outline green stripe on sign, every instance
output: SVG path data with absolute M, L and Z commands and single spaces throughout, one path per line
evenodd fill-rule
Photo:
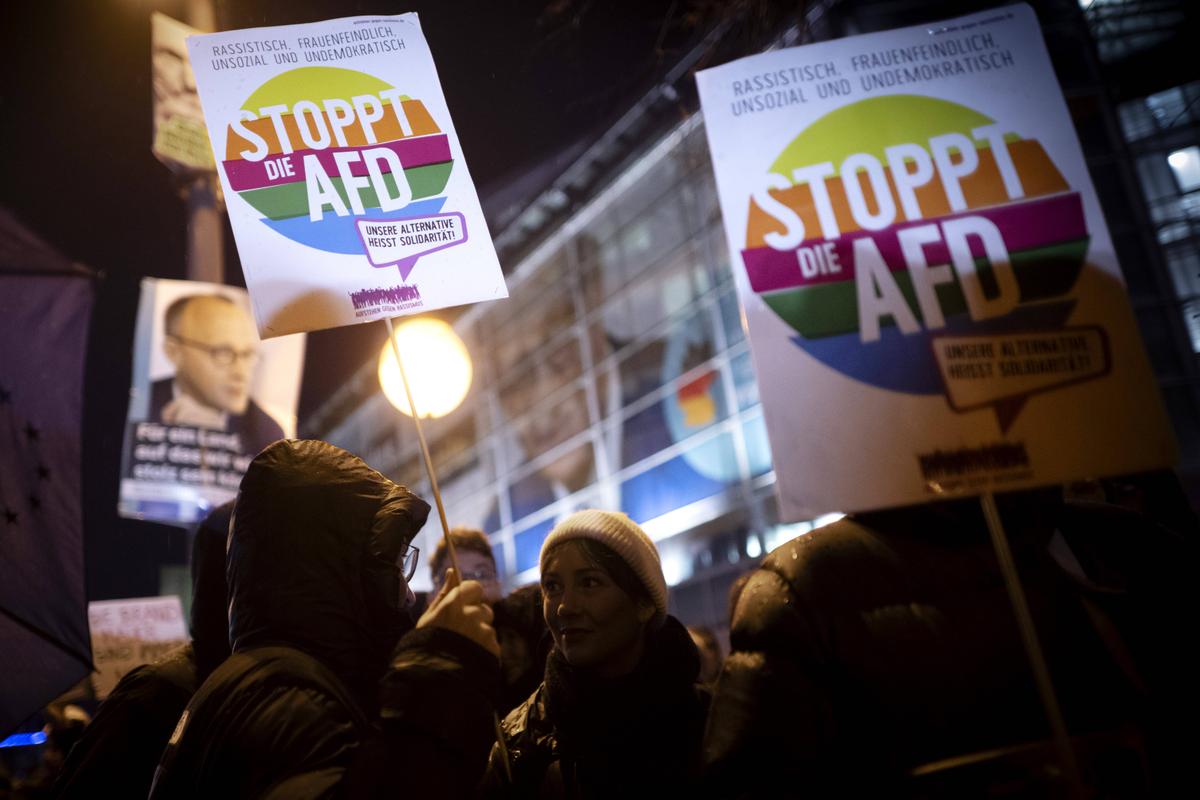
M 1091 237 L 1084 238 L 1011 254 L 1014 273 L 1020 289 L 1021 303 L 1060 296 L 1070 291 L 1081 272 Z M 980 262 L 977 258 L 977 269 Z
M 815 339 L 856 332 L 858 328 L 857 297 L 854 280 L 850 280 L 761 295 L 762 299 L 775 313 L 804 338 Z M 1078 240 L 1010 254 L 1014 275 L 1018 284 L 1021 303 L 1056 297 L 1067 293 L 1078 278 L 1089 243 L 1088 237 Z M 937 285 L 935 290 L 944 318 L 967 312 L 966 301 L 956 277 L 954 282 Z M 893 279 L 917 319 L 923 322 L 909 271 L 891 272 Z M 984 257 L 975 259 L 976 268 L 984 279 L 985 291 L 994 288 L 990 265 Z M 881 325 L 895 325 L 894 319 L 888 316 L 881 319 Z
M 309 215 L 307 190 L 304 180 L 286 184 L 241 192 L 240 196 L 265 217 L 274 220 Z M 413 200 L 436 195 L 444 190 L 453 165 L 451 161 L 405 169 L 404 173 L 412 192 Z M 364 208 L 375 208 L 381 206 L 373 188 L 368 187 L 361 190 L 359 194 Z M 341 177 L 330 177 L 331 182 L 346 207 L 350 208 L 349 199 Z M 396 194 L 395 177 L 390 173 L 384 173 L 383 178 L 388 191 L 392 196 Z M 333 213 L 326 204 L 325 213 Z

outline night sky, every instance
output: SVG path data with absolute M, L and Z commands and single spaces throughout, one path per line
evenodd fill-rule
M 117 518 L 116 500 L 122 432 L 128 399 L 132 338 L 139 280 L 146 276 L 179 279 L 186 277 L 186 211 L 171 173 L 151 155 L 150 13 L 155 10 L 185 20 L 186 0 L 52 0 L 4 3 L 0 19 L 0 203 L 37 234 L 68 257 L 100 271 L 85 382 L 84 499 L 91 598 L 158 594 L 158 565 L 187 563 L 187 536 L 178 529 Z M 484 199 L 549 156 L 604 129 L 680 57 L 719 16 L 740 5 L 707 0 L 516 0 L 373 2 L 338 0 L 215 0 L 219 27 L 230 29 L 309 22 L 348 16 L 418 11 L 473 178 Z M 381 325 L 362 325 L 310 334 L 299 408 L 301 421 L 383 344 Z M 226 282 L 242 285 L 240 264 L 227 226 Z

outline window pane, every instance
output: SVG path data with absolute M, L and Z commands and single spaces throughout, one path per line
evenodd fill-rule
M 624 421 L 621 432 L 622 446 L 622 467 L 628 467 L 719 422 L 727 416 L 723 385 L 719 371 L 710 369 L 688 383 L 681 386 L 647 408 L 632 415 Z
M 532 473 L 512 483 L 509 489 L 509 497 L 514 521 L 533 514 L 562 497 L 575 492 L 591 484 L 595 479 L 594 456 L 591 443 L 587 442 L 540 466 Z
M 622 389 L 622 404 L 626 406 L 711 358 L 715 354 L 707 309 L 701 309 L 674 323 L 668 331 L 665 339 L 654 339 L 641 343 L 621 359 L 619 367 Z
M 518 573 L 538 566 L 541 547 L 544 540 L 553 526 L 553 519 L 547 519 L 515 534 L 514 541 L 516 556 L 516 569 Z
M 1146 104 L 1159 127 L 1165 129 L 1173 126 L 1187 114 L 1187 104 L 1181 87 L 1174 87 L 1146 98 Z
M 680 172 L 678 163 L 674 157 L 666 156 L 652 166 L 632 185 L 623 193 L 616 205 L 622 222 L 638 220 L 661 205 L 670 203 L 677 195 L 677 184 Z
M 744 410 L 758 403 L 760 398 L 756 377 L 750 352 L 746 351 L 731 360 L 731 366 L 739 410 Z
M 1200 148 L 1193 146 L 1170 152 L 1167 157 L 1168 164 L 1171 168 L 1181 191 L 1190 192 L 1200 187 Z
M 693 192 L 695 207 L 694 211 L 701 230 L 710 230 L 712 225 L 719 229 L 721 218 L 717 191 L 711 168 L 697 168 L 688 179 Z
M 565 285 L 548 293 L 494 334 L 492 343 L 497 381 L 503 384 L 513 373 L 513 369 L 521 369 L 527 366 L 524 362 L 573 323 L 575 318 L 573 303 Z
M 736 476 L 736 461 L 730 436 L 722 434 L 662 464 L 656 466 L 623 482 L 621 486 L 621 505 L 624 512 L 640 523 L 661 515 L 724 490 L 729 480 Z
M 1119 109 L 1119 115 L 1121 124 L 1126 140 L 1132 142 L 1153 134 L 1157 129 L 1154 119 L 1146 105 L 1144 99 L 1122 104 Z
M 770 471 L 773 467 L 769 441 L 764 419 L 760 414 L 746 422 L 743 426 L 743 431 L 751 477 L 757 477 Z
M 708 240 L 703 245 L 702 251 L 710 263 L 708 264 L 711 274 L 713 285 L 718 285 L 726 281 L 732 281 L 732 277 L 729 248 L 720 224 L 716 224 L 706 236 Z M 742 260 L 737 256 L 739 265 Z
M 742 328 L 742 309 L 738 303 L 737 294 L 731 285 L 721 296 L 721 324 L 725 326 L 725 343 L 727 347 L 732 347 L 746 337 L 746 333 Z
M 540 351 L 520 362 L 505 376 L 499 394 L 501 405 L 506 417 L 513 419 L 523 415 L 548 398 L 552 393 L 578 378 L 582 372 L 582 361 L 577 339 L 572 335 L 549 348 Z
M 590 423 L 584 390 L 577 390 L 542 404 L 516 422 L 514 427 L 521 452 L 517 454 L 511 463 L 522 463 L 531 460 L 585 430 Z
M 1193 300 L 1184 304 L 1182 311 L 1191 342 L 1192 347 L 1195 352 L 1200 353 L 1200 300 Z
M 1169 309 L 1160 306 L 1136 310 L 1138 325 L 1154 372 L 1160 378 L 1177 376 L 1182 373 L 1182 366 L 1178 359 L 1171 332 L 1164 315 L 1166 313 L 1175 313 L 1173 309 Z
M 613 237 L 602 239 L 595 235 L 590 230 L 579 235 L 575 241 L 584 300 L 587 310 L 592 310 L 600 306 L 606 298 L 610 296 L 623 285 L 624 279 L 622 266 L 624 261 Z
M 678 201 L 661 203 L 649 209 L 641 216 L 629 223 L 618 236 L 624 263 L 626 280 L 630 279 L 686 241 L 686 233 L 683 223 L 682 209 Z
M 629 326 L 623 333 L 628 338 L 637 337 L 654 327 L 667 317 L 694 304 L 698 294 L 695 271 L 698 266 L 689 248 L 683 248 L 672 261 L 633 286 L 628 293 L 630 312 Z
M 1170 249 L 1167 254 L 1168 264 L 1177 296 L 1182 299 L 1200 296 L 1200 253 L 1194 245 L 1188 243 Z

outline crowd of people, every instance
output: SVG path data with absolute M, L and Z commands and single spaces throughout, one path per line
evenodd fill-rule
M 854 796 L 875 791 L 914 797 L 1164 796 L 1186 781 L 1189 669 L 1185 572 L 1194 562 L 1194 519 L 1162 520 L 1103 501 L 1064 501 L 1059 490 L 1001 496 L 1001 510 L 1065 719 L 1076 764 L 1067 767 L 1056 749 L 978 504 L 967 499 L 854 515 L 781 545 L 733 587 L 728 658 L 710 630 L 688 629 L 669 613 L 669 591 L 653 540 L 626 514 L 596 509 L 577 511 L 556 524 L 541 546 L 539 583 L 504 595 L 487 537 L 477 530 L 454 528 L 431 556 L 434 590 L 421 607 L 409 586 L 418 564 L 412 542 L 430 506 L 344 450 L 319 441 L 282 440 L 267 447 L 250 464 L 236 501 L 213 511 L 196 532 L 193 556 L 192 644 L 126 675 L 72 744 L 52 792 L 54 797 L 299 798 L 394 796 L 518 798 Z

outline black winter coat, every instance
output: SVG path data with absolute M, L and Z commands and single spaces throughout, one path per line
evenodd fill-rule
M 547 660 L 544 682 L 525 703 L 513 710 L 502 722 L 514 780 L 510 786 L 501 775 L 495 749 L 486 780 L 486 798 L 657 798 L 687 796 L 694 790 L 700 767 L 700 745 L 709 699 L 707 690 L 695 683 L 699 668 L 698 652 L 684 626 L 669 616 L 661 628 L 650 637 L 644 658 L 634 673 L 612 681 L 597 680 L 570 667 L 556 647 Z
M 190 644 L 175 649 L 154 664 L 137 667 L 124 676 L 100 706 L 95 717 L 85 730 L 83 736 L 72 748 L 54 787 L 53 796 L 57 798 L 145 797 L 149 790 L 156 765 L 180 715 L 198 686 L 193 648 Z
M 145 797 L 149 790 L 156 766 L 179 717 L 199 685 L 230 653 L 226 607 L 225 566 L 226 541 L 233 505 L 232 501 L 215 509 L 199 525 L 194 536 L 191 567 L 193 594 L 191 622 L 192 643 L 174 650 L 156 663 L 135 668 L 121 679 L 70 752 L 54 787 L 55 798 Z
M 731 629 L 731 650 L 716 688 L 705 741 L 706 787 L 716 797 L 850 796 L 863 793 L 933 796 L 994 796 L 1002 783 L 1018 797 L 1046 794 L 1035 773 L 1055 758 L 1051 747 L 1032 753 L 1014 751 L 986 768 L 939 771 L 953 758 L 1048 741 L 1049 732 L 998 565 L 976 500 L 858 515 L 800 537 L 773 551 L 750 579 L 737 602 Z M 1000 509 L 1070 733 L 1096 743 L 1097 751 L 1081 755 L 1086 781 L 1098 784 L 1126 781 L 1133 796 L 1144 794 L 1144 732 L 1156 713 L 1149 683 L 1179 686 L 1178 665 L 1191 661 L 1174 652 L 1184 607 L 1181 582 L 1160 559 L 1173 548 L 1180 563 L 1194 564 L 1194 557 L 1178 558 L 1179 539 L 1119 516 L 1115 525 L 1014 498 Z M 1084 566 L 1077 576 L 1057 559 L 1066 543 Z M 948 775 L 945 794 L 929 790 Z M 1123 634 L 1140 632 L 1141 644 Z M 1158 597 L 1136 608 L 1146 595 Z
M 466 796 L 482 774 L 492 740 L 492 707 L 500 683 L 497 659 L 460 635 L 438 629 L 415 630 L 396 642 L 409 624 L 401 606 L 402 586 L 395 560 L 426 519 L 428 505 L 345 451 L 322 442 L 286 440 L 271 445 L 252 461 L 239 491 L 227 561 L 230 631 L 234 654 L 200 687 L 170 739 L 151 793 L 152 798 L 310 798 L 383 796 L 406 792 L 435 792 L 444 797 Z

